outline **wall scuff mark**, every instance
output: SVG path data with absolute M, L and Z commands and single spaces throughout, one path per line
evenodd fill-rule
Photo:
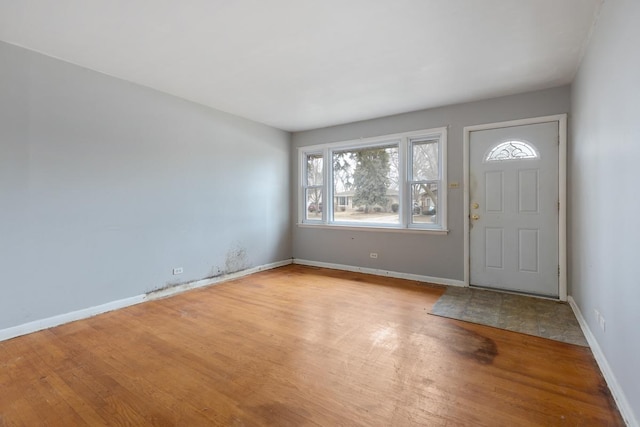
M 247 251 L 243 246 L 237 245 L 233 248 L 229 249 L 226 256 L 225 265 L 225 274 L 228 274 L 240 271 L 248 268 L 249 266 L 247 256 Z

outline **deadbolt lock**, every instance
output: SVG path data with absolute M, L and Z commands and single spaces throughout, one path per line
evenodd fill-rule
M 472 206 L 473 209 L 477 209 L 479 208 L 479 204 L 477 203 L 473 203 Z
M 472 221 L 473 220 L 477 220 L 479 219 L 479 215 L 475 214 L 471 216 Z

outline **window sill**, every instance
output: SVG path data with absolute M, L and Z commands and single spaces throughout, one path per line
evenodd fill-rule
M 417 234 L 442 235 L 447 235 L 450 230 L 434 229 L 410 228 L 382 227 L 364 226 L 342 225 L 334 224 L 330 225 L 326 224 L 297 223 L 297 226 L 301 228 L 326 229 L 344 231 L 355 231 L 378 232 L 404 233 Z

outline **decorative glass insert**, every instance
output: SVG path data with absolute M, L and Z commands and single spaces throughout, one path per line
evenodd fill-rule
M 511 141 L 502 142 L 489 151 L 485 158 L 485 161 L 503 161 L 508 160 L 531 159 L 535 159 L 539 157 L 537 152 L 533 146 L 526 142 L 513 140 Z

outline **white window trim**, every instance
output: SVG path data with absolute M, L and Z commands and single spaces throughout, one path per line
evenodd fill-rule
M 345 223 L 329 224 L 325 224 L 317 222 L 313 223 L 305 222 L 307 223 L 298 223 L 297 226 L 301 228 L 320 229 L 336 230 L 337 231 L 360 231 L 377 232 L 400 233 L 418 233 L 422 234 L 445 235 L 449 233 L 449 230 L 437 228 L 402 228 L 393 226 L 377 225 L 373 226 L 361 225 L 342 225 Z
M 447 195 L 448 191 L 447 176 L 447 148 L 448 140 L 447 127 L 436 128 L 342 141 L 298 147 L 298 227 L 339 229 L 408 232 L 418 232 L 436 234 L 448 234 L 447 224 L 448 208 Z M 399 208 L 399 214 L 400 224 L 385 224 L 341 221 L 337 222 L 329 221 L 329 212 L 333 210 L 333 174 L 332 153 L 335 151 L 365 147 L 383 146 L 398 143 L 399 173 L 403 180 L 399 186 L 399 198 L 401 202 Z M 418 139 L 438 139 L 440 196 L 438 214 L 439 223 L 434 225 L 411 223 L 411 210 L 407 208 L 410 197 L 410 164 L 411 158 L 410 147 L 411 141 Z M 323 180 L 323 210 L 321 219 L 313 220 L 306 219 L 306 199 L 304 194 L 306 179 L 306 155 L 322 153 L 324 159 Z

